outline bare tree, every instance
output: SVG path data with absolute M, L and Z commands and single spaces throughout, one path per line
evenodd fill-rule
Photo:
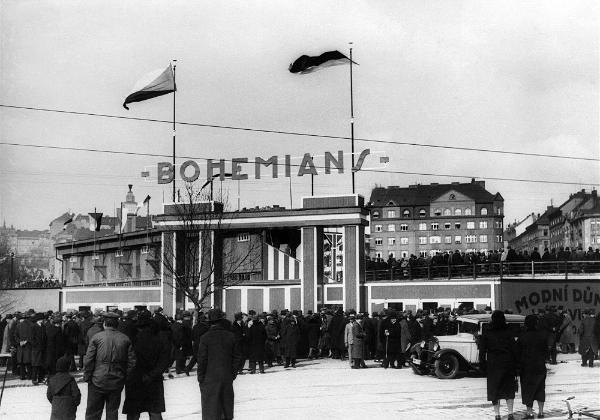
M 222 197 L 217 197 L 217 202 L 212 202 L 208 192 L 192 183 L 186 183 L 183 194 L 174 206 L 176 216 L 179 223 L 173 232 L 173 236 L 165 235 L 166 240 L 162 244 L 162 250 L 156 249 L 155 259 L 160 261 L 165 273 L 172 273 L 171 281 L 164 278 L 181 298 L 186 297 L 193 303 L 196 310 L 206 309 L 210 307 L 210 299 L 212 295 L 225 289 L 259 277 L 261 272 L 262 237 L 258 234 L 240 233 L 229 229 L 229 224 L 237 213 L 227 212 L 222 203 L 228 201 Z

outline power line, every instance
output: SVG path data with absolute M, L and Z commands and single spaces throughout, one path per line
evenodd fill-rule
M 581 185 L 600 186 L 600 183 L 592 182 L 576 182 L 539 180 L 512 178 L 490 177 L 486 176 L 484 177 L 468 175 L 444 174 L 387 170 L 369 169 L 364 169 L 360 171 L 368 172 L 411 175 L 430 176 L 456 178 L 474 178 L 499 181 L 521 182 L 551 184 L 572 185 Z M 171 157 L 171 155 L 155 154 L 151 153 L 135 152 L 89 148 L 85 148 L 31 144 L 8 142 L 0 142 L 0 145 L 4 145 L 20 147 L 26 147 L 57 150 L 102 153 L 134 156 L 167 157 Z M 176 156 L 180 159 L 207 160 L 211 158 L 204 157 Z M 300 164 L 291 164 L 289 166 L 300 167 Z M 252 161 L 247 161 L 249 165 L 257 162 Z M 223 159 L 224 161 L 231 162 L 231 159 Z M 325 168 L 323 167 L 315 166 L 315 168 Z
M 467 151 L 535 157 L 566 159 L 588 161 L 600 161 L 600 158 L 549 154 L 480 148 L 474 148 L 462 146 L 453 146 L 401 141 L 397 141 L 363 138 L 355 138 L 356 141 L 403 146 L 421 147 L 441 149 L 461 151 Z M 252 128 L 223 125 L 209 124 L 178 121 L 175 124 L 190 126 L 221 129 L 262 133 L 321 138 L 340 140 L 350 140 L 350 137 L 301 132 Z M 146 118 L 114 115 L 44 108 L 18 106 L 12 105 L 0 104 L 0 107 L 44 112 L 48 112 L 74 115 L 140 121 L 170 124 L 174 121 Z

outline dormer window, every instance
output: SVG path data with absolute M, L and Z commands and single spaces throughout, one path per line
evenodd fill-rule
M 405 218 L 409 218 L 410 216 L 410 210 L 406 209 L 403 212 L 403 217 Z
M 425 209 L 421 209 L 419 212 L 419 216 L 422 217 L 426 217 L 426 211 Z

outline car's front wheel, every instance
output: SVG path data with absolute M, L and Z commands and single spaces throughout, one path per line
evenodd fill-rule
M 458 359 L 455 355 L 451 354 L 445 354 L 435 361 L 434 367 L 436 376 L 441 379 L 452 379 L 456 377 L 459 371 L 459 363 Z

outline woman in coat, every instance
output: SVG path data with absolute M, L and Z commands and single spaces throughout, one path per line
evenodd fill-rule
M 545 391 L 546 369 L 545 361 L 548 354 L 545 333 L 538 328 L 538 317 L 534 315 L 528 315 L 525 319 L 525 331 L 519 338 L 517 342 L 517 349 L 519 360 L 522 402 L 527 408 L 527 412 L 524 419 L 533 419 L 533 401 L 538 401 L 538 418 L 543 417 L 543 410 L 545 398 Z
M 281 340 L 284 345 L 285 368 L 290 366 L 296 368 L 297 346 L 300 340 L 300 331 L 295 318 L 291 316 L 288 318 L 287 327 L 283 330 Z
M 516 378 L 517 359 L 516 346 L 514 338 L 506 323 L 505 317 L 502 311 L 497 310 L 492 313 L 490 326 L 488 330 L 484 331 L 481 341 L 480 352 L 481 358 L 485 361 L 487 381 L 487 399 L 493 403 L 496 420 L 500 420 L 500 400 L 505 399 L 507 404 L 508 412 L 508 420 L 513 420 L 513 406 L 516 388 L 515 386 Z
M 165 411 L 164 391 L 162 374 L 168 367 L 170 360 L 170 345 L 159 334 L 158 327 L 151 318 L 149 312 L 144 312 L 139 315 L 135 340 L 133 347 L 136 357 L 136 364 L 125 385 L 125 400 L 122 413 L 127 414 L 127 420 L 139 419 L 140 413 L 148 412 L 151 419 L 162 419 L 161 413 Z
M 575 338 L 574 329 L 575 329 L 573 321 L 568 311 L 563 311 L 563 319 L 559 329 L 559 339 L 561 346 L 561 351 L 564 353 L 575 353 Z

